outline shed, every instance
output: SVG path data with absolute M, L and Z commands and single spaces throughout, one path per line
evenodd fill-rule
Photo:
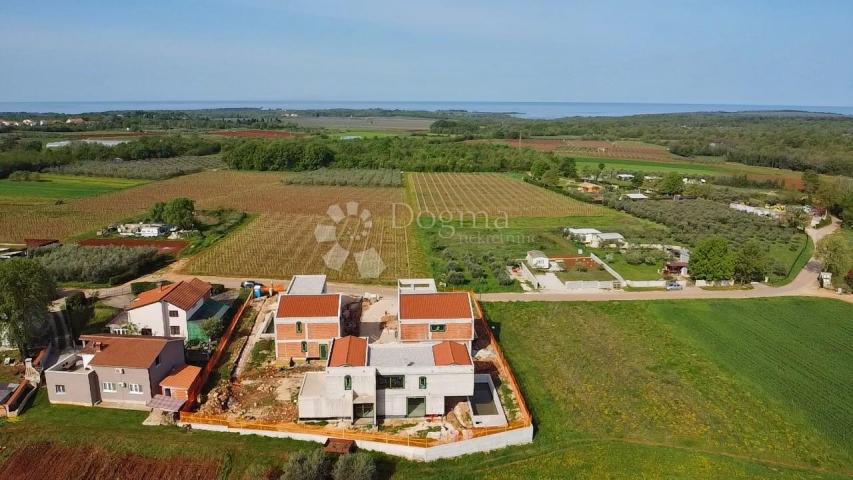
M 537 250 L 532 250 L 527 252 L 526 260 L 529 265 L 534 268 L 547 269 L 550 267 L 550 261 L 548 257 L 542 252 Z

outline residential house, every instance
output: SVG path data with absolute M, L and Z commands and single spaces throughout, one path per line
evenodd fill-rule
M 548 269 L 550 266 L 550 261 L 548 257 L 543 252 L 536 250 L 532 250 L 527 252 L 526 259 L 527 264 L 533 268 L 542 269 Z
M 591 228 L 568 228 L 567 231 L 570 237 L 576 240 L 580 241 L 585 244 L 589 244 L 592 240 L 593 236 L 601 233 L 599 230 Z
M 599 194 L 603 192 L 603 187 L 599 185 L 589 182 L 582 182 L 578 184 L 577 189 L 579 191 L 590 194 Z
M 618 233 L 605 232 L 592 235 L 589 245 L 593 248 L 600 248 L 607 245 L 614 246 L 622 246 L 625 242 L 624 236 Z
M 139 236 L 149 238 L 163 236 L 169 233 L 169 226 L 162 224 L 156 224 L 141 224 L 139 228 L 138 234 Z
M 286 294 L 299 295 L 317 295 L 327 293 L 327 286 L 326 275 L 294 275 L 285 292 Z
M 410 291 L 398 287 L 398 319 L 397 340 L 403 342 L 431 342 L 452 341 L 462 343 L 470 349 L 471 343 L 475 336 L 474 321 L 474 310 L 469 294 L 465 292 Z
M 137 332 L 143 335 L 159 336 L 171 338 L 181 338 L 185 340 L 209 341 L 201 325 L 208 319 L 213 317 L 221 322 L 228 310 L 228 305 L 211 299 L 211 284 L 195 278 L 190 280 L 162 286 L 142 293 L 132 301 L 126 312 L 126 322 L 121 322 L 110 325 L 111 332 L 117 334 L 125 334 Z
M 67 124 L 78 125 L 82 125 L 86 123 L 86 120 L 82 118 L 78 117 L 71 117 L 73 118 L 69 118 L 64 122 Z
M 352 324 L 355 313 L 349 306 L 358 304 L 357 299 L 340 294 L 321 293 L 317 294 L 290 294 L 284 293 L 279 295 L 274 321 L 276 357 L 280 364 L 311 359 L 326 359 L 333 339 L 344 336 L 345 325 Z
M 633 179 L 635 175 L 625 173 L 621 173 L 616 175 L 617 179 L 624 181 L 629 181 Z
M 687 276 L 688 272 L 688 263 L 683 261 L 670 261 L 665 264 L 664 269 L 664 273 L 671 275 L 682 276 Z
M 348 336 L 334 341 L 329 359 L 324 372 L 310 372 L 305 375 L 298 399 L 299 420 L 342 419 L 357 423 L 376 424 L 378 418 L 421 418 L 446 414 L 454 400 L 474 395 L 475 369 L 467 346 L 449 340 L 433 344 L 424 343 L 412 344 L 369 344 L 366 338 Z
M 53 403 L 93 406 L 98 404 L 123 408 L 144 408 L 153 397 L 161 393 L 160 383 L 174 371 L 185 364 L 183 342 L 179 339 L 150 336 L 122 336 L 106 335 L 84 335 L 80 337 L 85 347 L 78 352 L 67 355 L 45 371 L 48 398 Z

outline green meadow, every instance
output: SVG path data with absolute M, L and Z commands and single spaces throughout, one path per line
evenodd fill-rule
M 75 176 L 48 174 L 40 174 L 39 180 L 22 181 L 0 180 L 0 198 L 30 198 L 53 199 L 70 199 L 94 196 L 147 183 L 145 180 L 102 177 Z

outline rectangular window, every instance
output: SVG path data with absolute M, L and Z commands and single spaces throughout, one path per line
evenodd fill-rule
M 66 393 L 65 386 L 63 385 L 55 385 L 55 393 L 61 395 L 62 395 Z
M 180 327 L 181 326 L 170 326 L 170 334 L 174 336 L 178 336 L 181 334 Z
M 302 322 L 296 322 L 295 326 L 296 332 L 297 333 L 303 333 L 303 326 Z
M 442 333 L 446 331 L 446 325 L 444 324 L 430 324 L 430 332 L 435 333 Z
M 116 392 L 116 387 L 114 383 L 112 382 L 103 382 L 103 392 Z
M 348 391 L 352 389 L 352 379 L 350 375 L 346 375 L 344 378 L 344 389 Z
M 420 377 L 419 378 L 419 389 L 426 389 L 427 387 L 427 377 L 423 376 L 422 376 Z
M 139 384 L 130 384 L 129 387 L 129 393 L 134 394 L 141 394 L 143 393 L 142 386 Z
M 405 376 L 401 375 L 396 375 L 386 376 L 378 375 L 377 388 L 382 389 L 401 389 L 405 388 Z
M 300 345 L 300 349 L 302 353 L 307 353 L 308 351 L 308 347 L 307 342 L 303 341 L 302 341 Z
M 175 317 L 179 317 L 179 312 L 176 310 L 170 310 L 169 312 L 169 316 L 174 318 Z
M 113 330 L 113 333 L 117 335 L 129 335 L 129 330 L 126 328 L 118 328 Z

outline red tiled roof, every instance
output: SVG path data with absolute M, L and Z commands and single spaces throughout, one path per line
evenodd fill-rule
M 197 378 L 201 370 L 200 367 L 188 365 L 182 365 L 172 370 L 172 372 L 160 382 L 160 387 L 165 387 L 189 390 Z
M 104 366 L 148 369 L 169 342 L 183 342 L 182 338 L 172 339 L 164 337 L 146 336 L 132 336 L 110 335 L 81 335 L 80 339 L 87 342 L 85 352 L 95 354 L 90 364 L 94 366 Z M 98 341 L 101 345 L 99 350 L 95 345 Z
M 322 294 L 318 295 L 280 295 L 276 318 L 291 317 L 335 317 L 339 316 L 339 307 L 340 299 L 338 294 Z
M 366 365 L 367 357 L 367 340 L 363 338 L 352 336 L 348 336 L 334 340 L 332 348 L 329 363 L 329 367 L 335 367 L 348 366 L 353 367 Z
M 469 295 L 463 292 L 446 292 L 448 293 L 400 294 L 399 299 L 399 319 L 442 319 L 473 318 Z
M 162 301 L 169 303 L 183 310 L 188 310 L 207 294 L 211 287 L 208 283 L 195 278 L 189 281 L 181 281 L 177 283 L 160 287 L 141 293 L 130 304 L 129 309 L 133 309 L 138 308 Z
M 446 341 L 441 343 L 437 344 L 432 347 L 433 351 L 434 362 L 436 366 L 465 365 L 471 365 L 472 362 L 466 346 L 456 342 Z

